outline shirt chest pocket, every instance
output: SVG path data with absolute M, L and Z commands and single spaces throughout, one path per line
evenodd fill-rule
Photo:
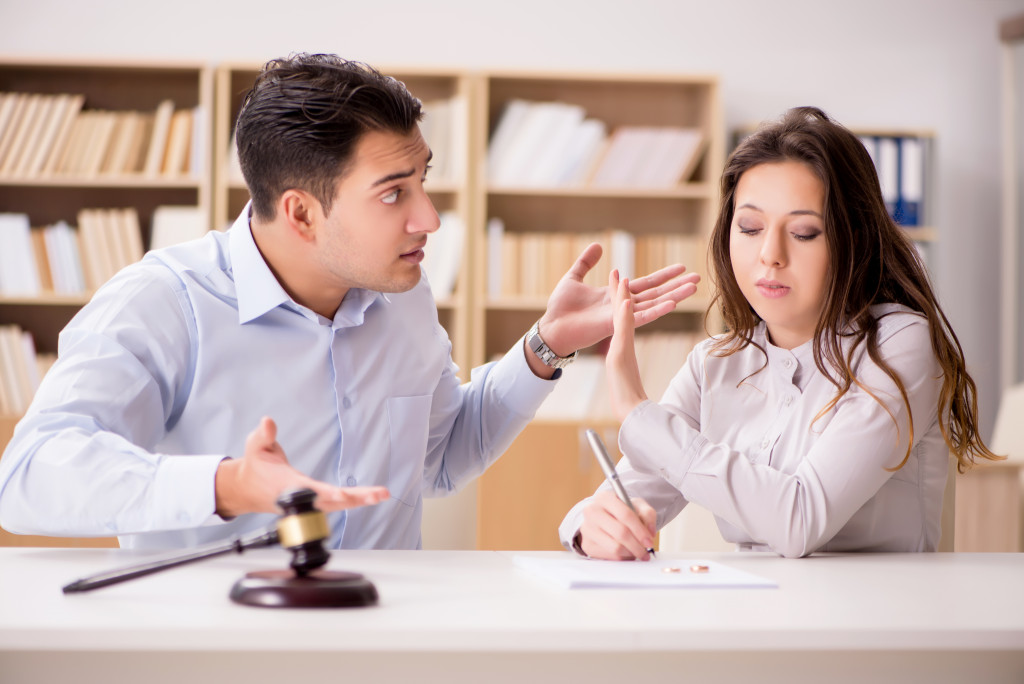
M 386 399 L 389 440 L 388 486 L 392 497 L 409 506 L 416 506 L 420 496 L 429 430 L 429 423 L 432 395 L 406 397 L 393 397 Z

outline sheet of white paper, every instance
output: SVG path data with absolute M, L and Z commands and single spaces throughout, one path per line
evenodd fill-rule
M 523 555 L 516 555 L 513 560 L 516 566 L 537 576 L 568 588 L 713 588 L 718 587 L 741 588 L 777 588 L 777 582 L 716 562 L 703 560 L 655 559 L 648 562 L 621 562 L 583 559 L 574 556 L 556 557 L 543 557 Z M 707 567 L 706 571 L 693 571 L 701 567 Z

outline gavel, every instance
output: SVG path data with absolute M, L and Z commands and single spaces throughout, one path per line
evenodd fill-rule
M 194 562 L 234 552 L 241 553 L 248 549 L 280 545 L 291 552 L 290 570 L 274 570 L 251 572 L 236 582 L 230 593 L 230 598 L 237 603 L 265 607 L 353 607 L 376 604 L 378 596 L 374 585 L 357 573 L 321 570 L 331 556 L 323 543 L 330 533 L 325 515 L 313 505 L 316 495 L 312 490 L 303 488 L 285 491 L 276 502 L 285 514 L 277 521 L 275 529 L 248 539 L 236 538 L 228 542 L 186 554 L 82 578 L 63 587 L 64 594 L 85 592 Z

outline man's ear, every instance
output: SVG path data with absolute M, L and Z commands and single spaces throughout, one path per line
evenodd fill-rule
M 278 212 L 293 235 L 305 241 L 311 241 L 315 239 L 316 233 L 324 218 L 321 203 L 310 194 L 300 189 L 287 189 L 278 200 Z

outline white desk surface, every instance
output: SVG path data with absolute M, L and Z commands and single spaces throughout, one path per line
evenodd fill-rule
M 221 557 L 81 594 L 63 596 L 60 587 L 78 578 L 150 559 L 155 555 L 112 549 L 1 548 L 0 553 L 0 682 L 206 681 L 279 682 L 318 674 L 371 676 L 380 681 L 416 677 L 418 681 L 622 681 L 622 677 L 707 676 L 716 681 L 739 681 L 756 674 L 759 682 L 808 680 L 855 681 L 867 676 L 876 681 L 1024 681 L 1024 554 L 872 554 L 817 556 L 793 561 L 762 553 L 678 554 L 680 565 L 706 558 L 777 581 L 776 589 L 563 589 L 512 565 L 515 552 L 459 551 L 334 551 L 329 568 L 361 572 L 378 587 L 380 604 L 360 609 L 264 609 L 234 605 L 227 596 L 234 581 L 250 570 L 286 567 L 290 554 L 277 548 Z M 559 552 L 529 552 L 554 557 Z

